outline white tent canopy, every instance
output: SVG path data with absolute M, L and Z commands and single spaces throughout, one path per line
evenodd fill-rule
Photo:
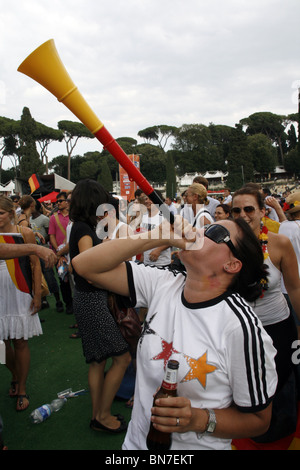
M 0 183 L 0 191 L 1 193 L 5 192 L 9 193 L 13 193 L 15 189 L 15 183 L 11 180 L 10 182 L 5 185 L 1 185 Z
M 11 180 L 11 181 L 4 186 L 5 190 L 5 191 L 9 191 L 14 192 L 15 188 L 15 184 L 14 181 Z
M 75 186 L 76 185 L 72 182 L 54 173 L 54 186 L 56 189 L 65 190 L 73 190 Z

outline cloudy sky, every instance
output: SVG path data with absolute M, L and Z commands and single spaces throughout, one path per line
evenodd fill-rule
M 300 27 L 300 0 L 149 0 L 10 0 L 1 2 L 0 55 L 0 115 L 19 120 L 23 107 L 27 106 L 35 120 L 56 128 L 57 122 L 64 119 L 77 120 L 70 111 L 40 85 L 17 71 L 19 64 L 37 47 L 49 39 L 53 39 L 63 63 L 84 97 L 114 138 L 129 136 L 138 140 L 138 131 L 152 125 L 161 124 L 180 126 L 187 123 L 224 124 L 233 126 L 241 119 L 257 111 L 268 111 L 280 114 L 297 112 L 297 89 L 300 85 Z M 103 150 L 99 142 L 84 139 L 75 149 L 75 155 L 90 150 Z M 58 154 L 66 154 L 64 144 L 54 147 L 52 143 L 49 148 L 50 158 Z

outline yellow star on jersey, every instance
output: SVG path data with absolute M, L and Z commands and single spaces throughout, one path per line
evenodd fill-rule
M 206 384 L 207 374 L 214 372 L 217 368 L 217 367 L 207 363 L 207 352 L 197 359 L 187 356 L 185 356 L 187 362 L 190 367 L 190 370 L 182 380 L 181 382 L 186 382 L 191 380 L 196 379 L 200 382 L 203 387 L 206 388 Z

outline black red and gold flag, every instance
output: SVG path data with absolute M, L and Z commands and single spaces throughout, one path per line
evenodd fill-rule
M 22 257 L 10 259 L 5 260 L 11 278 L 17 289 L 28 294 L 32 295 L 32 275 L 30 261 L 29 256 L 22 256 Z M 0 233 L 0 243 L 15 244 L 23 244 L 24 242 L 23 238 L 21 234 L 6 233 Z
M 35 174 L 32 174 L 30 178 L 28 179 L 29 187 L 30 185 L 31 194 L 35 191 L 41 186 L 42 186 L 42 182 L 39 176 Z

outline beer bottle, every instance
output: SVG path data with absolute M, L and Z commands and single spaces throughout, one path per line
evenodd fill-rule
M 165 376 L 160 388 L 156 394 L 153 401 L 153 407 L 157 398 L 166 398 L 169 396 L 175 397 L 177 394 L 177 380 L 179 364 L 177 360 L 169 360 L 165 372 Z M 148 450 L 159 452 L 164 452 L 170 449 L 171 445 L 171 433 L 167 433 L 156 430 L 151 422 L 146 442 Z

